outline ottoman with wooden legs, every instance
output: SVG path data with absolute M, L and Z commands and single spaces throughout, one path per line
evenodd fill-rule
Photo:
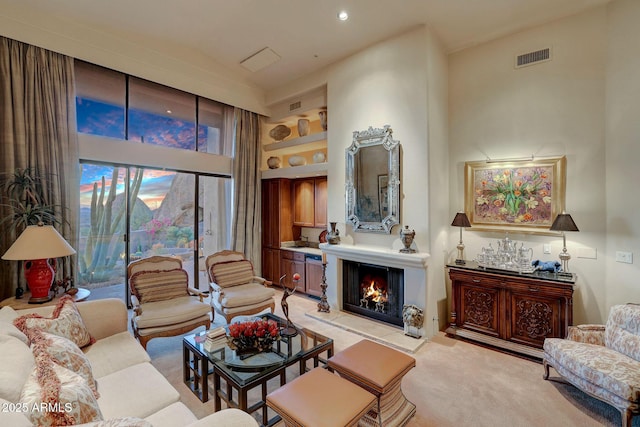
M 403 376 L 417 364 L 414 358 L 402 352 L 369 340 L 363 340 L 336 354 L 328 360 L 328 367 L 355 384 L 372 393 L 377 397 L 377 405 L 363 417 L 359 424 L 361 426 L 404 426 L 414 414 L 416 409 L 415 405 L 406 399 L 401 389 L 401 383 Z
M 268 394 L 266 398 L 267 405 L 281 416 L 286 426 L 305 427 L 330 427 L 353 426 L 357 425 L 359 420 L 376 405 L 376 397 L 372 394 L 335 374 L 319 367 L 308 372 Z

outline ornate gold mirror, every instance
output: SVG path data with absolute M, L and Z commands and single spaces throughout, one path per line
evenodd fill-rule
M 399 223 L 399 191 L 400 181 L 399 176 L 400 162 L 399 157 L 400 143 L 392 138 L 392 129 L 387 124 L 383 129 L 370 127 L 366 130 L 353 132 L 353 142 L 346 150 L 346 222 L 352 224 L 354 231 L 363 232 L 390 233 L 393 226 Z

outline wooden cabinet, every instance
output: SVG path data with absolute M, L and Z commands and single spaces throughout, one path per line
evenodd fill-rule
M 280 276 L 280 257 L 279 250 L 282 241 L 291 241 L 293 237 L 291 210 L 291 182 L 287 179 L 262 180 L 262 274 L 265 279 L 277 282 Z
M 548 337 L 566 337 L 569 325 L 573 323 L 572 298 L 575 276 L 558 276 L 541 272 L 530 274 L 518 274 L 517 272 L 487 271 L 478 268 L 475 263 L 468 262 L 465 266 L 449 266 L 449 275 L 452 286 L 450 327 L 445 331 L 449 334 L 459 336 L 532 356 L 541 358 L 544 339 Z
M 293 287 L 293 276 L 296 272 L 301 275 L 296 288 L 298 292 L 306 293 L 305 266 L 305 254 L 300 252 L 296 252 L 288 250 L 281 250 L 281 265 L 280 269 L 282 275 L 286 275 L 283 281 L 284 285 L 288 287 Z
M 326 228 L 327 224 L 327 180 L 324 176 L 323 178 L 318 178 L 298 179 L 293 181 L 293 201 L 294 207 L 293 224 L 297 226 L 312 227 L 321 227 Z
M 305 277 L 306 281 L 306 293 L 313 296 L 322 297 L 322 289 L 320 285 L 322 282 L 322 274 L 323 270 L 322 261 L 308 258 L 307 257 L 305 265 L 306 269 L 305 268 L 306 275 Z

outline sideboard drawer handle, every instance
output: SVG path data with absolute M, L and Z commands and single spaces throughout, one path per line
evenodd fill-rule
M 481 279 L 473 279 L 471 280 L 475 283 L 480 283 L 481 281 Z
M 539 292 L 540 289 L 535 287 L 529 287 L 529 291 L 532 292 Z

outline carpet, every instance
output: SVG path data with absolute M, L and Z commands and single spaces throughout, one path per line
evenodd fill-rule
M 616 409 L 587 395 L 563 381 L 553 369 L 549 381 L 542 380 L 543 368 L 541 363 L 458 339 L 454 339 L 439 333 L 410 355 L 416 358 L 416 367 L 405 375 L 402 386 L 404 393 L 417 407 L 417 413 L 406 426 L 445 427 L 469 426 L 480 427 L 514 427 L 619 426 L 621 422 L 620 414 Z M 151 339 L 147 348 L 154 366 L 162 372 L 180 393 L 182 401 L 200 418 L 213 411 L 213 402 L 201 403 L 182 381 L 182 337 Z M 302 295 L 293 295 L 288 299 L 291 320 L 296 324 L 333 338 L 336 352 L 362 339 L 361 335 L 316 319 L 318 301 Z M 288 380 L 296 376 L 296 368 L 287 371 Z M 633 426 L 640 427 L 640 417 L 635 417 Z M 278 303 L 276 314 L 283 316 Z M 275 390 L 275 382 L 268 387 Z

